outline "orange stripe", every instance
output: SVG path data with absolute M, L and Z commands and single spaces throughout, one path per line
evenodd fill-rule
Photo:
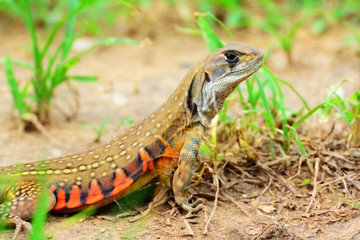
M 65 201 L 65 190 L 63 189 L 59 189 L 57 193 L 57 201 L 55 206 L 54 206 L 52 210 L 55 210 L 53 211 L 64 209 L 66 204 Z
M 91 187 L 88 191 L 88 195 L 86 199 L 86 204 L 92 204 L 100 201 L 104 199 L 102 192 L 97 180 L 95 179 L 94 178 L 91 182 Z
M 162 153 L 162 157 L 178 158 L 179 156 L 179 152 L 175 151 L 167 141 L 161 136 L 157 136 L 161 142 L 165 145 L 165 150 L 163 154 Z
M 68 203 L 66 204 L 66 208 L 74 208 L 78 207 L 82 205 L 81 202 L 81 192 L 78 186 L 76 185 L 74 185 L 70 193 L 70 197 Z
M 129 187 L 134 181 L 132 178 L 127 178 L 123 170 L 121 169 L 117 169 L 116 172 L 116 177 L 114 181 L 113 182 L 114 188 L 112 192 L 111 191 L 110 196 L 114 196 L 114 195 L 118 194 Z
M 152 158 L 151 159 L 147 151 L 143 150 L 145 149 L 143 147 L 140 151 L 140 156 L 142 160 L 143 170 L 141 175 L 142 175 L 147 171 L 148 167 L 150 167 L 151 168 L 151 166 L 149 166 L 149 164 L 151 160 L 152 165 L 152 169 L 149 170 L 155 169 L 154 168 Z
M 152 158 L 148 163 L 148 169 L 151 171 L 155 170 L 154 162 Z
M 54 192 L 56 188 L 56 186 L 54 185 L 50 185 L 52 186 L 48 189 L 52 192 Z

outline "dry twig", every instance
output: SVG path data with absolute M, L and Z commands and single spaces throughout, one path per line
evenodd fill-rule
M 317 179 L 319 171 L 319 164 L 320 160 L 318 157 L 315 161 L 315 168 L 314 179 L 314 183 L 312 195 L 310 203 L 308 207 L 305 212 L 305 213 L 309 213 L 308 212 L 310 209 L 315 200 L 315 199 L 317 192 Z
M 186 236 L 194 236 L 194 232 L 191 227 L 187 219 L 183 217 L 182 218 L 182 219 L 185 225 L 188 232 L 188 234 L 183 234 Z
M 215 197 L 214 206 L 212 210 L 205 226 L 204 233 L 205 236 L 207 233 L 208 226 L 210 225 L 210 222 L 216 210 L 217 206 L 219 191 L 219 181 L 217 173 L 209 166 L 208 167 L 208 168 L 210 172 L 213 176 L 213 180 L 216 184 L 216 192 Z

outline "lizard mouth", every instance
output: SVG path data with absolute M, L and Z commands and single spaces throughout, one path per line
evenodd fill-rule
M 258 56 L 256 60 L 255 60 L 250 64 L 249 64 L 245 67 L 243 67 L 239 69 L 235 69 L 227 74 L 228 77 L 230 75 L 239 75 L 239 79 L 245 80 L 245 79 L 253 74 L 261 68 L 263 64 L 264 63 L 262 54 L 261 54 L 259 55 Z M 249 72 L 252 74 L 245 74 Z M 222 78 L 227 77 L 225 76 L 224 76 L 220 78 Z M 260 61 L 257 59 L 261 59 Z
M 229 96 L 232 91 L 243 81 L 260 69 L 263 64 L 263 63 L 262 53 L 258 58 L 253 61 L 245 67 L 240 68 L 227 74 L 227 77 L 232 74 L 231 78 L 233 79 L 226 81 L 225 79 L 225 83 L 230 88 L 225 91 L 220 91 L 217 93 L 213 94 L 214 98 L 212 99 L 211 99 L 214 104 L 216 112 L 219 113 L 221 110 L 224 104 L 225 99 Z M 224 88 L 224 83 L 222 85 Z
M 241 77 L 245 78 L 251 75 L 257 71 L 262 67 L 263 63 L 263 59 L 260 61 L 255 61 L 251 64 L 249 64 L 246 68 L 242 68 L 238 70 L 234 71 L 230 73 L 231 75 L 235 74 L 239 74 L 239 72 L 242 76 L 242 72 L 243 73 L 251 72 L 252 73 Z

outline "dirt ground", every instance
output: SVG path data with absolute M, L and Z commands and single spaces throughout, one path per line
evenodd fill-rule
M 125 118 L 138 120 L 146 117 L 162 103 L 176 87 L 190 67 L 205 56 L 209 52 L 200 37 L 184 35 L 172 29 L 159 32 L 152 36 L 151 43 L 140 47 L 122 45 L 100 48 L 86 56 L 75 68 L 71 70 L 73 74 L 94 75 L 101 77 L 98 83 L 74 83 L 80 94 L 80 106 L 78 118 L 68 123 L 55 107 L 52 114 L 52 124 L 48 131 L 62 144 L 51 143 L 42 135 L 34 132 L 18 135 L 10 93 L 7 87 L 4 74 L 0 74 L 0 146 L 1 166 L 38 160 L 71 154 L 95 147 L 92 140 L 96 135 L 89 129 L 79 127 L 82 123 L 97 126 L 108 116 L 112 117 L 101 140 L 101 145 L 116 135 L 115 129 L 119 121 Z M 184 213 L 170 215 L 171 206 L 166 203 L 141 220 L 131 223 L 125 218 L 114 221 L 108 219 L 114 206 L 101 209 L 98 213 L 68 226 L 63 223 L 67 216 L 50 214 L 46 226 L 46 233 L 53 239 L 162 239 L 360 239 L 360 211 L 331 200 L 321 202 L 328 208 L 321 213 L 314 213 L 304 211 L 311 201 L 311 196 L 302 197 L 274 184 L 264 175 L 262 184 L 250 181 L 238 181 L 237 192 L 232 192 L 232 198 L 236 200 L 237 205 L 221 193 L 208 233 L 203 235 L 207 218 L 215 200 L 211 197 L 206 198 L 208 211 L 203 211 L 189 219 L 183 219 Z M 306 30 L 301 30 L 297 36 L 293 53 L 294 63 L 291 67 L 287 64 L 285 54 L 278 48 L 274 48 L 266 64 L 275 75 L 290 82 L 309 103 L 312 108 L 320 103 L 328 92 L 326 85 L 334 85 L 344 79 L 353 79 L 359 81 L 359 64 L 355 48 L 347 46 L 344 40 L 346 33 L 343 29 L 334 27 L 321 36 L 315 36 Z M 13 59 L 31 61 L 30 43 L 27 31 L 18 26 L 10 24 L 0 24 L 0 59 L 10 53 Z M 275 40 L 261 32 L 253 30 L 244 30 L 235 33 L 236 39 L 258 48 L 264 53 Z M 57 90 L 55 104 L 68 111 L 67 89 L 64 85 Z M 286 91 L 287 105 L 295 110 L 301 108 L 301 103 L 290 91 Z M 348 82 L 343 89 L 345 96 L 350 96 L 358 86 Z M 30 73 L 16 67 L 16 76 L 24 81 Z M 8 240 L 14 231 L 10 229 L 3 232 L 1 237 Z M 315 138 L 320 127 L 319 123 L 311 124 Z M 205 182 L 193 189 L 200 192 L 207 190 Z M 340 122 L 334 131 L 348 131 Z M 145 34 L 133 36 L 136 40 L 143 41 Z M 83 42 L 95 40 L 93 38 L 82 38 Z M 0 72 L 5 72 L 0 64 Z M 307 130 L 311 136 L 312 129 Z M 305 173 L 305 177 L 312 178 Z M 19 237 L 26 237 L 24 233 Z M 283 177 L 288 178 L 290 173 Z

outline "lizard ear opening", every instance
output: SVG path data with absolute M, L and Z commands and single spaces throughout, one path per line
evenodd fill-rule
M 205 74 L 205 78 L 207 82 L 211 82 L 211 80 L 210 76 L 206 71 Z

